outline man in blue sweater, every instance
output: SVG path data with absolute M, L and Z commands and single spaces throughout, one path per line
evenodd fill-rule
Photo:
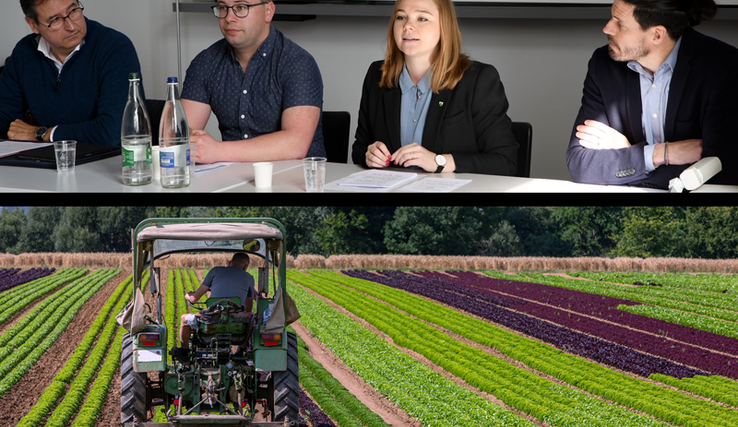
M 128 74 L 132 72 L 140 73 L 140 66 L 135 48 L 128 37 L 83 16 L 84 6 L 77 0 L 20 0 L 21 6 L 33 33 L 21 39 L 13 51 L 0 78 L 0 137 L 7 135 L 8 139 L 50 141 L 67 139 L 83 142 L 116 146 L 120 144 L 121 121 L 128 94 Z

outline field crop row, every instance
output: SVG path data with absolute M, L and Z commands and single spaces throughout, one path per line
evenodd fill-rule
M 731 275 L 716 273 L 703 273 L 699 274 L 677 273 L 658 273 L 641 271 L 629 272 L 617 272 L 571 271 L 566 273 L 570 276 L 586 278 L 592 280 L 603 281 L 615 283 L 632 284 L 639 282 L 645 284 L 653 282 L 659 285 L 682 289 L 705 291 L 720 293 L 727 289 L 732 290 L 738 290 L 738 275 Z
M 301 277 L 299 282 L 357 315 L 391 337 L 396 344 L 417 352 L 442 368 L 473 386 L 498 398 L 511 407 L 528 414 L 544 422 L 560 426 L 587 425 L 606 425 L 639 426 L 660 425 L 657 421 L 609 404 L 574 389 L 560 385 L 475 347 L 464 344 L 425 322 L 431 314 L 418 306 L 411 317 L 381 302 L 362 294 L 337 283 L 352 287 L 357 280 L 344 276 L 312 272 L 321 278 L 310 280 Z M 394 296 L 418 298 L 404 292 L 396 294 L 389 289 L 393 297 L 380 299 L 398 308 Z M 378 285 L 361 280 L 362 293 Z M 607 419 L 609 424 L 603 424 L 602 419 Z
M 663 358 L 636 351 L 627 347 L 550 322 L 540 320 L 529 315 L 498 306 L 494 302 L 499 299 L 496 295 L 491 295 L 473 290 L 467 290 L 461 296 L 459 286 L 446 281 L 440 281 L 408 275 L 402 272 L 387 272 L 392 278 L 358 270 L 345 272 L 349 276 L 362 278 L 426 297 L 471 313 L 488 320 L 539 339 L 564 351 L 594 360 L 625 371 L 647 376 L 653 373 L 661 373 L 678 377 L 693 376 L 704 372 L 675 363 Z M 527 302 L 520 300 L 507 300 L 518 303 L 511 307 L 519 308 Z
M 656 356 L 650 363 L 645 360 L 635 361 L 629 371 L 646 376 L 656 372 L 680 378 L 709 373 L 738 378 L 738 358 L 678 341 L 674 336 L 666 337 L 634 329 L 637 325 L 655 321 L 647 317 L 641 317 L 618 310 L 618 302 L 623 307 L 630 307 L 622 304 L 622 300 L 576 291 L 536 284 L 487 278 L 464 272 L 449 272 L 453 277 L 440 273 L 416 271 L 421 276 L 437 278 L 425 280 L 402 272 L 392 271 L 385 273 L 406 280 L 419 281 L 431 288 L 437 287 L 452 292 L 467 294 L 470 290 L 478 292 L 473 295 L 490 294 L 496 297 L 500 292 L 525 299 L 511 309 L 541 319 L 645 353 Z M 665 369 L 662 357 L 700 370 L 690 370 L 678 365 Z M 716 346 L 720 343 L 736 341 L 724 336 L 703 341 Z M 617 367 L 622 368 L 619 355 L 603 352 L 597 360 L 607 357 L 613 357 Z M 681 326 L 680 331 L 699 343 L 698 335 L 706 335 L 702 332 L 686 334 Z M 583 341 L 573 343 L 578 347 L 586 346 Z M 628 327 L 620 324 L 621 319 Z M 609 361 L 601 360 L 611 365 Z
M 663 288 L 647 286 L 627 287 L 619 285 L 606 284 L 601 282 L 589 282 L 598 284 L 596 292 L 609 295 L 614 294 L 620 295 L 631 300 L 660 307 L 663 309 L 642 313 L 653 318 L 689 327 L 694 327 L 713 334 L 721 334 L 734 338 L 738 338 L 738 325 L 735 310 L 738 299 L 727 293 L 721 298 L 713 292 L 707 292 L 693 299 L 677 292 L 671 292 L 660 290 Z M 577 279 L 568 279 L 536 273 L 520 273 L 524 280 L 539 283 L 565 287 L 578 286 L 571 281 L 581 281 Z M 487 274 L 498 276 L 504 273 L 487 272 Z M 674 312 L 683 312 L 678 316 L 674 316 Z M 678 298 L 685 298 L 681 301 L 674 299 Z
M 352 394 L 321 365 L 310 356 L 306 344 L 298 336 L 299 379 L 300 383 L 310 396 L 322 409 L 309 414 L 309 420 L 313 426 L 324 425 L 329 425 L 330 419 L 336 420 L 340 427 L 390 427 L 378 415 L 372 412 Z M 326 417 L 326 413 L 330 418 Z
M 72 355 L 40 397 L 29 413 L 20 420 L 17 427 L 32 427 L 42 424 L 47 416 L 51 414 L 46 420 L 45 425 L 67 425 L 87 394 L 84 410 L 80 410 L 75 420 L 76 425 L 93 425 L 99 409 L 107 394 L 109 387 L 96 386 L 88 393 L 89 386 L 104 359 L 107 365 L 113 364 L 117 369 L 120 353 L 115 351 L 116 343 L 111 340 L 120 338 L 119 327 L 115 317 L 125 306 L 130 298 L 132 290 L 132 276 L 129 275 L 118 287 L 101 309 L 99 314 Z M 80 369 L 84 361 L 84 367 Z M 57 404 L 62 397 L 61 403 Z
M 707 401 L 687 396 L 679 392 L 614 371 L 605 367 L 565 353 L 547 345 L 501 329 L 487 322 L 475 319 L 405 292 L 363 280 L 328 272 L 320 272 L 315 274 L 326 277 L 386 302 L 421 319 L 437 325 L 485 346 L 496 348 L 507 356 L 524 363 L 530 367 L 588 392 L 629 408 L 633 408 L 667 422 L 688 426 L 724 425 L 728 423 L 738 423 L 738 415 L 735 411 Z M 566 425 L 564 420 L 551 421 L 552 425 Z M 637 421 L 635 425 L 644 425 L 647 419 Z M 575 417 L 570 420 L 580 420 L 579 426 L 584 418 Z
M 365 381 L 410 415 L 419 420 L 427 427 L 458 425 L 511 426 L 533 426 L 530 422 L 446 378 L 403 352 L 329 305 L 300 286 L 290 286 L 290 294 L 297 304 L 301 314 L 300 323 Z M 288 278 L 301 284 L 314 278 L 292 271 L 288 271 Z
M 23 310 L 40 298 L 51 292 L 55 291 L 62 286 L 83 276 L 87 273 L 87 269 L 84 268 L 80 269 L 67 269 L 59 271 L 54 274 L 32 281 L 4 292 L 0 294 L 0 324 L 4 323 L 14 315 Z
M 663 335 L 680 341 L 731 354 L 738 354 L 738 339 L 705 330 L 699 330 L 687 325 L 672 323 L 666 320 L 658 318 L 651 318 L 644 316 L 629 316 L 629 313 L 623 311 L 618 319 L 618 323 L 653 333 Z M 497 272 L 485 271 L 486 275 L 509 280 L 513 279 L 531 283 L 577 290 L 590 293 L 624 299 L 656 306 L 666 303 L 663 298 L 646 296 L 631 292 L 624 286 L 594 281 L 589 281 L 578 279 L 570 279 L 557 276 L 544 275 L 539 273 L 524 273 L 518 277 Z
M 50 275 L 55 271 L 55 268 L 31 268 L 19 273 L 20 268 L 14 269 L 4 269 L 0 270 L 0 292 L 8 290 L 28 282 L 34 280 Z
M 1 338 L 5 346 L 0 349 L 0 397 L 4 394 L 27 373 L 36 362 L 56 341 L 73 319 L 79 309 L 111 278 L 118 274 L 121 270 L 99 270 L 78 280 L 45 300 L 4 334 Z

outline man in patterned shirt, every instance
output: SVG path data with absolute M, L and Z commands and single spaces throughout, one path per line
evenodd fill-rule
M 196 56 L 187 70 L 181 98 L 191 130 L 191 143 L 197 144 L 196 162 L 211 163 L 221 161 L 235 161 L 252 162 L 302 158 L 308 156 L 325 156 L 321 120 L 323 85 L 319 69 L 313 57 L 270 25 L 275 13 L 275 4 L 269 0 L 258 3 L 247 3 L 243 0 L 219 0 L 212 8 L 219 22 L 223 38 Z M 216 141 L 204 128 L 212 112 L 217 117 L 223 141 Z

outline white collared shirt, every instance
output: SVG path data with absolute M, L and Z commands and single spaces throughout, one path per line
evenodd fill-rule
M 60 73 L 64 64 L 78 51 L 84 43 L 84 38 L 81 43 L 77 45 L 73 51 L 68 55 L 64 62 L 65 63 L 60 62 L 52 52 L 51 47 L 48 42 L 44 38 L 39 35 L 38 38 L 38 46 L 37 50 L 42 53 L 48 58 L 52 60 Z
M 652 172 L 655 168 L 652 157 L 655 144 L 665 142 L 664 129 L 665 117 L 669 94 L 670 83 L 676 63 L 679 49 L 681 44 L 681 38 L 679 38 L 672 50 L 653 76 L 649 74 L 637 61 L 628 61 L 628 67 L 639 74 L 642 109 L 642 127 L 647 143 L 644 147 L 644 155 L 647 172 Z

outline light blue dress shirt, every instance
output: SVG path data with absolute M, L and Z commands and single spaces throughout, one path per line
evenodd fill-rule
M 399 79 L 399 87 L 401 91 L 400 126 L 400 131 L 401 145 L 404 146 L 415 142 L 422 145 L 422 136 L 432 93 L 430 89 L 431 70 L 427 72 L 415 86 L 410 77 L 405 65 Z
M 628 61 L 628 67 L 639 74 L 640 88 L 642 107 L 642 127 L 647 143 L 644 148 L 644 155 L 647 173 L 656 169 L 653 163 L 653 151 L 656 144 L 664 142 L 664 123 L 669 93 L 669 88 L 681 42 L 681 37 L 670 53 L 652 77 L 637 61 Z

